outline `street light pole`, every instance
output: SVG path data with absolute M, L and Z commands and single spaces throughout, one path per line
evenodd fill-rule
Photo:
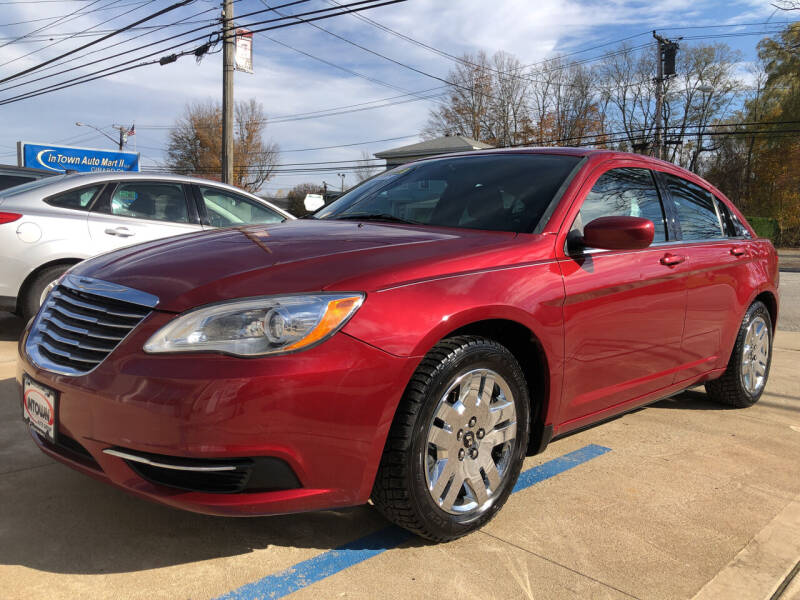
M 234 69 L 234 40 L 233 17 L 233 0 L 224 0 L 222 17 L 223 31 L 223 76 L 222 121 L 222 147 L 221 158 L 222 170 L 221 177 L 223 183 L 233 184 L 233 101 Z
M 346 175 L 343 173 L 337 173 L 337 174 L 341 179 L 341 191 L 343 194 L 344 190 L 344 184 Z
M 75 125 L 89 127 L 95 130 L 116 144 L 118 143 L 119 150 L 122 151 L 125 143 L 127 139 L 125 133 L 127 132 L 127 128 L 123 126 L 119 126 L 115 125 L 113 127 L 119 130 L 119 142 L 99 128 L 93 125 L 80 122 L 76 122 Z

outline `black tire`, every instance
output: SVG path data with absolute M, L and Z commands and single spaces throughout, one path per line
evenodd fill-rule
M 27 286 L 20 303 L 20 315 L 26 322 L 36 315 L 40 307 L 40 299 L 43 292 L 48 285 L 58 279 L 67 270 L 72 266 L 68 264 L 61 264 L 45 268 L 35 275 Z
M 743 408 L 751 406 L 757 402 L 763 393 L 769 374 L 772 355 L 772 340 L 773 336 L 772 321 L 767 307 L 761 301 L 756 301 L 748 309 L 741 323 L 734 347 L 726 369 L 722 376 L 705 384 L 705 388 L 708 395 L 714 401 L 736 408 Z M 746 336 L 748 329 L 753 322 L 760 318 L 766 323 L 768 345 L 766 365 L 763 377 L 763 384 L 757 390 L 749 391 L 743 380 L 743 354 L 746 349 Z
M 372 492 L 372 501 L 381 513 L 392 522 L 424 538 L 438 542 L 453 540 L 475 531 L 486 523 L 500 510 L 510 494 L 517 479 L 526 453 L 530 426 L 530 398 L 524 374 L 511 352 L 497 342 L 477 336 L 459 336 L 444 340 L 435 346 L 421 362 L 405 391 L 389 433 Z M 440 508 L 428 490 L 425 467 L 428 450 L 427 433 L 441 398 L 461 375 L 476 369 L 488 369 L 501 376 L 513 396 L 516 421 L 516 442 L 508 451 L 508 460 L 500 482 L 492 493 L 491 500 L 474 513 L 455 515 Z

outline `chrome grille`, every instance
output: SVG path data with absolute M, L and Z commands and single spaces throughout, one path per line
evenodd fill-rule
M 77 375 L 89 372 L 102 362 L 133 329 L 148 315 L 158 302 L 158 297 L 120 285 L 91 278 L 67 275 L 62 280 L 48 296 L 33 324 L 26 343 L 26 351 L 29 357 L 38 367 L 61 374 Z

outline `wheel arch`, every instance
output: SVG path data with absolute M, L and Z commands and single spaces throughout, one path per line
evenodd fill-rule
M 532 455 L 543 451 L 550 438 L 547 418 L 550 407 L 550 395 L 551 387 L 548 357 L 541 341 L 531 329 L 518 321 L 502 318 L 492 318 L 471 322 L 449 332 L 440 339 L 444 339 L 461 335 L 476 335 L 490 339 L 506 347 L 514 356 L 522 368 L 530 394 L 530 416 L 531 426 L 527 454 Z
M 19 314 L 21 310 L 21 304 L 33 281 L 43 270 L 55 266 L 64 265 L 71 266 L 85 260 L 84 258 L 70 257 L 65 257 L 51 260 L 38 266 L 27 275 L 20 287 L 16 302 L 16 313 Z
M 761 301 L 766 306 L 771 318 L 773 330 L 774 331 L 777 322 L 778 310 L 778 302 L 774 293 L 770 290 L 761 291 L 751 302 L 750 305 L 757 301 Z

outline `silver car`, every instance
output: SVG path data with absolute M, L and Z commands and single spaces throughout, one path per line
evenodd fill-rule
M 137 173 L 105 172 L 56 176 L 16 186 L 0 192 L 0 309 L 15 312 L 26 319 L 36 313 L 51 284 L 72 265 L 92 256 L 128 245 L 205 229 L 257 223 L 281 222 L 295 217 L 260 198 L 234 187 L 203 179 L 174 175 L 152 175 Z

